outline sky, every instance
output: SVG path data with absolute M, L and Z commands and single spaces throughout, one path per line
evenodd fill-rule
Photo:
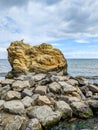
M 60 49 L 63 53 L 66 58 L 98 58 L 98 0 L 0 0 L 0 59 L 4 59 L 7 58 L 7 52 L 6 50 L 9 46 L 12 41 L 14 41 L 24 39 L 24 41 L 32 45 L 35 45 L 43 43 L 49 43 L 53 45 L 56 48 Z

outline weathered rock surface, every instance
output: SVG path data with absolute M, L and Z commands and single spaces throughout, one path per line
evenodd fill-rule
M 20 92 L 10 90 L 10 92 L 9 90 L 6 94 L 6 100 L 19 99 L 21 99 L 21 93 L 18 93 Z
M 39 93 L 37 94 L 45 95 L 47 92 L 47 86 L 37 86 L 35 90 L 34 89 L 34 93 Z
M 51 102 L 47 96 L 39 96 L 38 99 L 38 105 L 51 105 Z
M 5 101 L 4 100 L 0 100 L 0 110 L 2 110 L 4 106 Z
M 14 73 L 15 75 L 15 71 L 16 72 L 20 73 L 25 72 L 23 73 L 35 71 L 36 72 L 47 72 L 52 70 L 56 70 L 59 71 L 63 69 L 64 69 L 64 73 L 67 73 L 67 62 L 60 50 L 57 49 L 52 47 L 53 46 L 45 43 L 44 43 L 40 45 L 34 46 L 33 47 L 27 44 L 26 44 L 22 41 L 14 41 L 16 42 L 12 42 L 10 46 L 7 50 L 8 50 L 8 59 L 12 67 Z
M 51 109 L 52 108 L 46 105 L 43 106 L 34 106 L 28 113 L 28 114 L 30 117 L 34 117 L 38 119 L 41 123 L 43 126 L 47 126 L 55 124 L 61 119 L 61 112 L 57 111 L 58 112 L 53 112 L 53 110 Z
M 11 113 L 18 114 L 23 114 L 25 111 L 24 106 L 21 101 L 17 100 L 11 100 L 13 101 L 8 101 L 4 103 L 4 107 L 5 111 L 7 111 Z

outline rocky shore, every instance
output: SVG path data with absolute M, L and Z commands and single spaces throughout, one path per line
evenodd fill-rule
M 0 130 L 43 130 L 50 126 L 55 125 L 61 121 L 66 119 L 69 120 L 73 120 L 73 118 L 79 118 L 86 119 L 94 116 L 98 114 L 98 84 L 93 84 L 88 82 L 85 78 L 79 77 L 75 78 L 67 74 L 67 62 L 60 51 L 52 48 L 51 46 L 44 44 L 33 48 L 33 52 L 32 49 L 23 43 L 15 42 L 10 45 L 9 51 L 9 61 L 12 67 L 12 72 L 8 73 L 6 79 L 0 81 Z M 27 46 L 28 50 L 24 53 L 24 48 Z M 38 52 L 40 52 L 40 59 L 38 53 Z M 49 60 L 49 59 L 53 57 L 53 60 Z M 34 66 L 33 71 L 31 68 Z M 17 55 L 13 56 L 13 53 Z M 60 65 L 60 60 L 62 61 Z M 56 51 L 56 53 L 53 52 Z M 23 59 L 24 56 L 24 61 Z

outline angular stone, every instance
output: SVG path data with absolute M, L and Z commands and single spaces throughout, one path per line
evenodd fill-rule
M 10 113 L 17 114 L 21 114 L 25 113 L 24 105 L 23 105 L 21 101 L 17 100 L 11 100 L 13 101 L 8 101 L 4 103 L 4 107 L 5 111 L 9 111 Z
M 88 86 L 88 80 L 82 77 L 76 77 L 76 78 L 78 81 L 80 86 Z
M 51 105 L 51 102 L 47 96 L 39 96 L 38 99 L 37 103 L 38 101 L 38 105 Z
M 0 100 L 0 110 L 2 110 L 4 106 L 5 101 L 4 100 Z
M 21 91 L 26 88 L 29 88 L 30 86 L 29 81 L 22 81 L 18 80 L 16 81 L 12 84 L 12 87 L 15 92 L 16 91 Z
M 63 87 L 64 93 L 69 93 L 78 91 L 77 90 L 77 89 L 71 85 L 70 85 L 67 83 L 63 81 L 60 81 L 59 84 Z
M 10 90 L 10 92 L 9 90 L 6 94 L 6 100 L 19 99 L 21 99 L 21 93 L 19 92 Z
M 21 100 L 25 107 L 27 107 L 31 106 L 32 102 L 34 101 L 31 97 L 27 96 L 25 97 Z
M 90 85 L 88 86 L 91 91 L 97 93 L 98 93 L 98 87 L 94 85 Z
M 92 97 L 93 95 L 92 91 L 88 91 L 86 94 L 86 97 Z
M 47 86 L 37 86 L 35 90 L 34 89 L 34 93 L 41 94 L 41 95 L 45 95 L 47 92 Z
M 74 79 L 70 79 L 66 82 L 69 84 L 73 86 L 78 85 L 78 81 Z
M 60 111 L 62 114 L 62 118 L 72 117 L 72 110 L 68 104 L 66 102 L 62 101 L 57 101 L 55 105 L 56 109 Z
M 32 76 L 31 80 L 36 82 L 41 80 L 45 78 L 46 76 L 46 74 L 42 73 L 38 73 L 40 74 L 37 74 L 33 76 Z
M 56 82 L 61 81 L 67 81 L 69 78 L 69 76 L 60 76 L 52 75 L 51 80 L 54 81 L 58 81 Z
M 15 116 L 15 117 L 9 120 L 4 129 L 5 130 L 19 130 L 23 127 L 21 126 L 26 122 L 26 118 L 24 117 L 19 116 Z
M 62 115 L 61 112 L 58 111 L 54 112 L 51 107 L 50 107 L 46 105 L 42 106 L 35 106 L 28 112 L 28 116 L 30 117 L 34 117 L 38 119 L 41 123 L 43 126 L 48 126 L 53 125 L 59 122 L 61 118 Z
M 49 87 L 50 91 L 54 93 L 54 94 L 59 93 L 60 94 L 61 93 L 61 89 L 62 89 L 60 85 L 56 82 L 51 82 L 53 83 L 49 84 Z
M 31 97 L 33 94 L 34 93 L 30 90 L 26 88 L 22 91 L 22 97 L 29 96 Z
M 1 83 L 4 87 L 6 85 L 10 85 L 15 81 L 13 79 L 4 79 L 6 80 L 2 80 Z
M 39 123 L 38 119 L 34 118 L 32 119 L 31 119 L 27 122 L 25 130 L 42 130 L 42 128 L 40 122 Z
M 93 113 L 89 106 L 89 105 L 84 102 L 80 101 L 82 102 L 73 102 L 71 103 L 71 107 L 73 111 L 73 112 L 77 117 L 82 118 L 88 118 L 94 115 L 93 114 Z

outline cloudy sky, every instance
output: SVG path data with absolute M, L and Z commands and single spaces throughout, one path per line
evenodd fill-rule
M 66 58 L 98 58 L 98 0 L 0 0 L 0 59 L 3 58 L 7 58 L 7 54 L 6 49 L 10 44 L 11 41 L 19 40 L 24 39 L 24 41 L 31 44 L 32 45 L 43 43 L 43 42 L 50 43 L 55 47 L 59 48 L 64 54 Z

